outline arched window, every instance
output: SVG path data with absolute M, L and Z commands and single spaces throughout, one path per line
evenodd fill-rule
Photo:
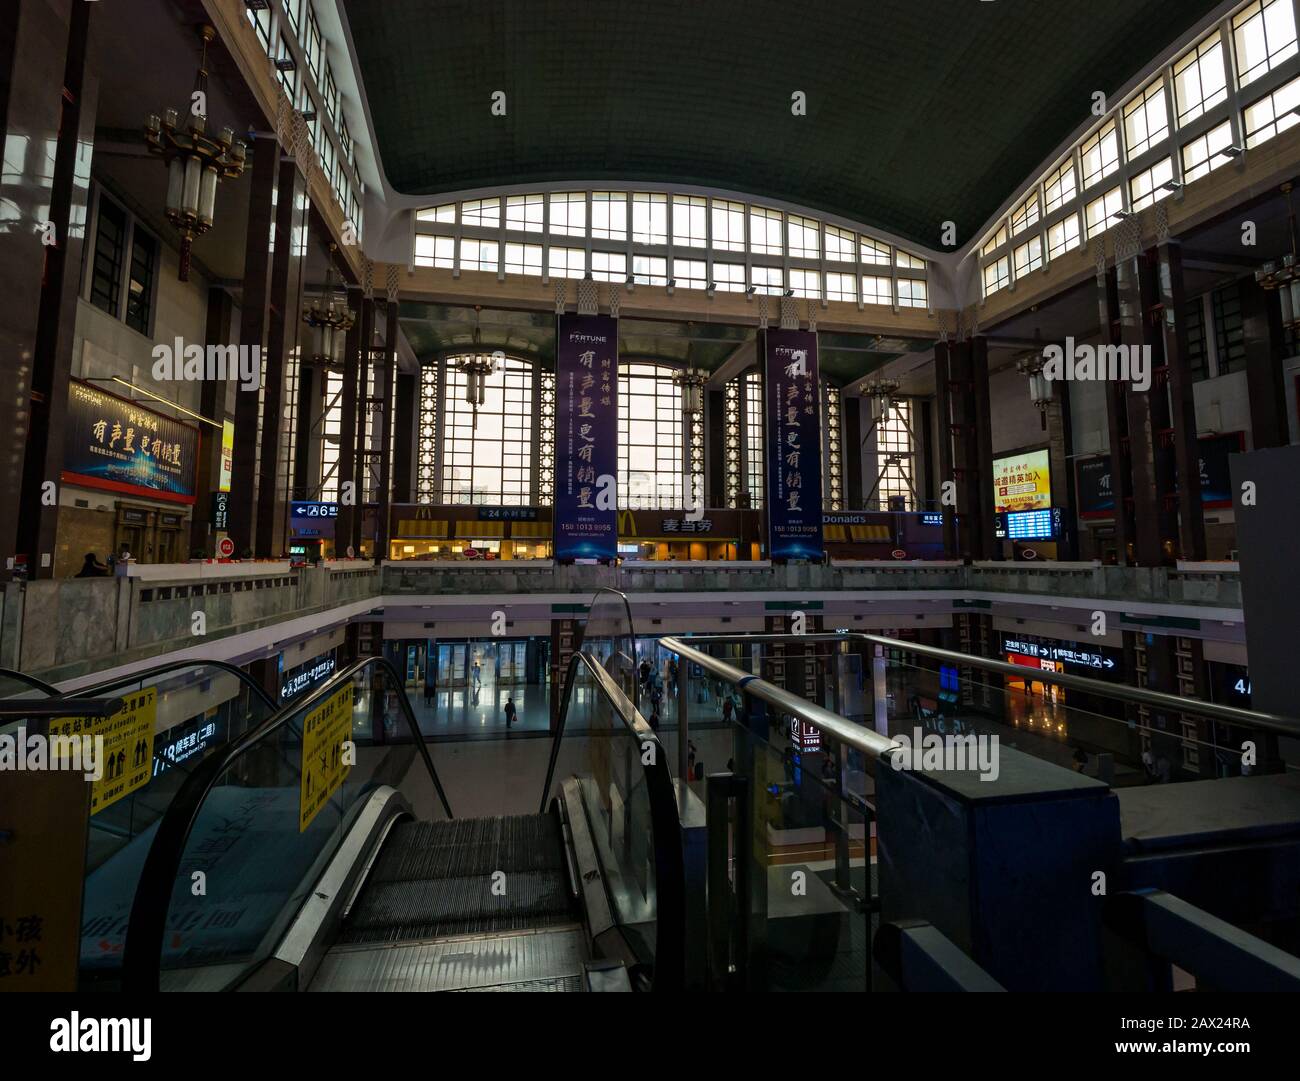
M 476 408 L 466 401 L 467 375 L 456 368 L 457 356 L 444 361 L 444 421 L 442 431 L 442 500 L 443 504 L 528 505 L 533 501 L 533 364 L 509 357 L 486 379 L 483 403 Z
M 619 506 L 628 509 L 677 509 L 685 506 L 685 461 L 681 389 L 672 379 L 674 369 L 653 363 L 632 362 L 620 364 L 619 389 Z

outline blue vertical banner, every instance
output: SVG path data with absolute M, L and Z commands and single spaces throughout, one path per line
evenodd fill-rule
M 611 317 L 562 314 L 557 318 L 554 553 L 555 560 L 593 559 L 612 561 L 617 558 L 618 401 L 617 320 Z
M 769 329 L 762 332 L 766 426 L 766 507 L 769 559 L 821 561 L 823 557 L 820 381 L 816 332 Z

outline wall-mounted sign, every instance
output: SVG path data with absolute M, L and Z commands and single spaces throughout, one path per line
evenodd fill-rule
M 1230 455 L 1244 451 L 1245 437 L 1242 431 L 1198 438 L 1198 462 L 1200 478 L 1202 505 L 1208 508 L 1232 507 L 1232 489 L 1228 461 Z
M 821 746 L 821 735 L 819 730 L 806 722 L 793 717 L 790 723 L 790 737 L 797 750 L 805 753 L 819 750 Z
M 1081 519 L 1114 517 L 1114 498 L 1112 489 L 1110 456 L 1101 456 L 1077 460 L 1076 468 L 1076 497 Z
M 999 513 L 1046 509 L 1051 506 L 1051 492 L 1049 452 L 1045 449 L 1024 452 L 995 459 L 993 465 L 995 511 Z
M 331 653 L 290 671 L 287 676 L 283 677 L 280 695 L 281 701 L 287 701 L 308 689 L 324 681 L 334 672 L 336 664 L 335 658 Z
M 228 419 L 223 421 L 220 469 L 218 491 L 223 492 L 230 492 L 233 469 L 234 435 L 234 422 Z
M 608 316 L 562 315 L 558 316 L 557 345 L 553 551 L 556 560 L 596 559 L 612 562 L 617 556 L 618 396 L 617 363 L 617 320 Z
M 477 516 L 479 521 L 538 521 L 538 511 L 537 507 L 512 506 L 514 507 L 477 507 Z
M 63 479 L 65 483 L 191 505 L 195 502 L 195 485 L 200 434 L 195 428 L 82 382 L 72 381 L 69 386 L 68 407 L 65 424 Z
M 921 524 L 927 526 L 935 526 L 942 527 L 944 518 L 942 512 L 925 512 L 921 514 Z
M 661 527 L 664 533 L 683 533 L 706 534 L 712 532 L 713 522 L 708 519 L 693 520 L 687 519 L 662 519 Z
M 796 559 L 820 562 L 824 556 L 822 501 L 820 378 L 817 334 L 809 331 L 769 329 L 760 332 L 760 351 L 764 365 L 766 464 L 766 513 L 768 525 L 768 557 L 772 559 Z
M 225 559 L 229 559 L 233 557 L 235 553 L 235 545 L 233 539 L 226 537 L 218 539 L 216 550 L 218 558 Z
M 211 523 L 214 530 L 218 532 L 228 532 L 228 522 L 229 494 L 226 490 L 212 493 Z
M 152 775 L 157 776 L 173 766 L 193 758 L 201 757 L 204 752 L 222 738 L 225 725 L 216 715 L 219 711 L 214 709 L 211 716 L 205 715 L 175 727 L 160 735 L 155 746 Z
M 1061 526 L 1061 512 L 1059 508 L 1009 513 L 1005 515 L 1005 538 L 1015 541 L 1050 540 L 1059 534 Z

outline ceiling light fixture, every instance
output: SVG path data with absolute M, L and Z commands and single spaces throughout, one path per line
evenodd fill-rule
M 182 129 L 178 110 L 169 107 L 161 118 L 155 114 L 149 115 L 145 127 L 145 139 L 150 152 L 161 157 L 168 170 L 168 182 L 165 206 L 167 218 L 181 234 L 179 281 L 189 281 L 192 243 L 195 237 L 203 235 L 214 223 L 216 190 L 220 179 L 238 180 L 245 168 L 247 149 L 244 141 L 236 141 L 230 128 L 223 128 L 215 140 L 206 134 L 208 78 L 207 61 L 208 46 L 217 36 L 212 26 L 206 25 L 201 29 L 202 55 L 187 125 Z
M 1297 236 L 1295 212 L 1292 201 L 1292 184 L 1288 182 L 1280 187 L 1287 199 L 1288 223 L 1292 251 L 1283 255 L 1280 261 L 1267 261 L 1255 274 L 1256 282 L 1266 290 L 1278 290 L 1283 326 L 1289 329 L 1300 328 L 1300 263 L 1297 256 Z

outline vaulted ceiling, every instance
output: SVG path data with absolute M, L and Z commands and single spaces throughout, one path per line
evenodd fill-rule
M 938 250 L 942 222 L 956 222 L 959 244 L 971 238 L 1022 180 L 1088 117 L 1094 91 L 1114 92 L 1217 5 L 1217 0 L 827 0 L 800 5 L 764 0 L 344 0 L 388 181 L 400 194 L 425 195 L 484 187 L 580 180 L 677 183 L 735 190 L 857 220 Z M 792 93 L 806 94 L 807 115 L 792 115 Z M 492 115 L 492 94 L 505 91 L 506 116 Z

